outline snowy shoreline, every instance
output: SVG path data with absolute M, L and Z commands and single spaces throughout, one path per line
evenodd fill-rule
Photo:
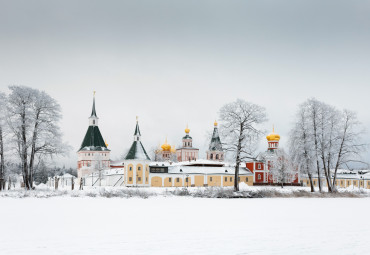
M 145 199 L 153 197 L 181 197 L 204 198 L 228 198 L 232 199 L 241 198 L 325 198 L 359 198 L 370 197 L 370 190 L 354 188 L 339 189 L 337 193 L 319 192 L 317 191 L 312 193 L 308 187 L 254 187 L 242 186 L 239 192 L 234 192 L 232 187 L 226 187 L 188 188 L 149 188 L 123 187 L 119 188 L 105 187 L 101 187 L 85 188 L 85 190 L 70 190 L 64 189 L 56 190 L 46 187 L 36 188 L 35 190 L 27 191 L 23 189 L 19 189 L 0 192 L 0 198 L 39 198 L 62 197 L 82 198 L 86 197 L 119 198 L 141 198 Z

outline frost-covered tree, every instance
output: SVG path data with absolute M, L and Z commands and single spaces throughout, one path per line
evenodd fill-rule
M 315 191 L 312 179 L 313 175 L 315 171 L 315 156 L 313 148 L 313 143 L 311 131 L 306 111 L 308 110 L 304 107 L 300 107 L 295 124 L 290 134 L 289 143 L 289 151 L 292 161 L 298 168 L 300 173 L 307 174 L 309 179 L 311 188 L 311 192 Z
M 5 146 L 4 145 L 5 134 L 6 126 L 5 118 L 6 108 L 6 96 L 4 93 L 0 93 L 0 191 L 4 189 L 5 189 L 5 182 L 6 177 L 5 172 L 4 150 Z
M 303 173 L 306 173 L 311 183 L 311 190 L 314 191 L 312 183 L 312 174 L 316 173 L 318 177 L 319 187 L 319 191 L 322 192 L 322 174 L 324 175 L 329 192 L 336 191 L 335 183 L 336 175 L 338 167 L 345 166 L 349 162 L 359 161 L 360 154 L 365 149 L 366 145 L 360 142 L 361 133 L 360 124 L 355 113 L 346 110 L 340 111 L 334 107 L 314 99 L 309 99 L 300 106 L 295 124 L 290 136 L 290 150 L 292 157 Z M 330 170 L 334 169 L 334 173 Z
M 223 146 L 226 151 L 230 153 L 235 161 L 235 167 L 234 190 L 239 192 L 239 167 L 243 160 L 249 158 L 254 158 L 254 154 L 256 150 L 256 147 L 260 137 L 264 132 L 259 125 L 263 123 L 267 120 L 265 109 L 258 105 L 238 99 L 236 101 L 225 105 L 220 109 L 219 116 L 221 123 L 220 129 L 223 142 L 224 142 Z
M 36 156 L 38 155 L 40 159 L 44 157 L 64 153 L 68 148 L 62 141 L 62 135 L 59 126 L 59 122 L 61 118 L 61 109 L 59 104 L 45 92 L 23 86 L 9 86 L 10 93 L 7 104 L 7 119 L 12 135 L 13 141 L 15 145 L 15 149 L 19 156 L 22 167 L 23 180 L 26 189 L 33 189 L 33 178 Z
M 297 178 L 297 173 L 296 169 L 289 156 L 283 149 L 278 149 L 274 151 L 274 153 L 269 155 L 268 160 L 270 167 L 269 173 L 270 173 L 272 178 L 275 183 L 280 183 L 283 188 L 284 183 L 289 183 L 293 181 L 293 180 Z

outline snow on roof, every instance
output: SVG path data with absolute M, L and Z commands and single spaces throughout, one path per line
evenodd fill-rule
M 224 162 L 220 161 L 215 161 L 202 159 L 198 159 L 198 160 L 187 161 L 177 162 L 170 162 L 166 161 L 160 162 L 154 162 L 150 163 L 150 166 L 205 166 L 203 167 L 217 166 L 234 167 L 235 165 L 235 163 Z M 241 163 L 240 165 L 241 167 L 245 167 L 245 163 Z
M 124 161 L 111 161 L 110 164 L 110 166 L 124 166 Z
M 211 175 L 209 174 L 222 175 L 234 175 L 235 173 L 235 168 L 233 167 L 227 167 L 221 166 L 223 167 L 218 167 L 216 166 L 212 167 L 206 166 L 208 167 L 192 166 L 182 166 L 178 165 L 176 166 L 170 166 L 168 169 L 168 173 L 171 174 L 206 174 Z M 239 174 L 242 175 L 249 175 L 253 176 L 253 174 L 246 168 L 240 168 L 239 170 Z

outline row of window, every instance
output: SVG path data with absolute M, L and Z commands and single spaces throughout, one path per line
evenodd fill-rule
M 218 160 L 218 159 L 222 160 L 223 159 L 223 155 L 221 154 L 215 154 L 215 159 Z M 210 155 L 210 159 L 212 160 L 214 156 L 214 155 L 212 152 Z
M 86 157 L 87 156 L 94 156 L 94 153 L 84 153 Z M 100 154 L 103 156 L 107 156 L 107 153 L 95 153 L 99 155 Z
M 141 177 L 137 177 L 137 181 L 140 182 L 141 182 Z M 132 177 L 129 177 L 129 182 L 132 182 L 133 178 L 132 180 Z M 148 177 L 147 178 L 146 176 L 145 181 L 148 182 Z

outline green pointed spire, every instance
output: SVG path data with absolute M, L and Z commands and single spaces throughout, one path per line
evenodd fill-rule
M 96 91 L 94 91 L 93 101 L 93 105 L 92 110 L 91 117 L 97 117 L 95 107 L 95 95 Z
M 141 135 L 138 122 L 138 117 L 136 117 L 136 126 L 134 136 L 141 136 Z

